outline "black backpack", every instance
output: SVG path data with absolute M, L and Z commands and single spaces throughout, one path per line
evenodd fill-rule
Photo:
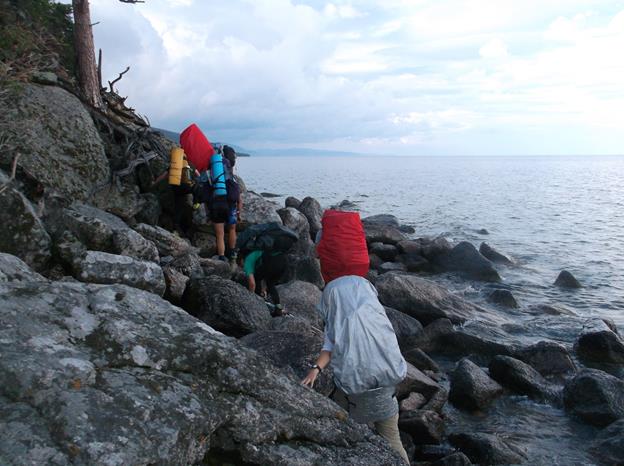
M 236 246 L 243 257 L 250 252 L 260 250 L 264 252 L 277 253 L 286 253 L 298 240 L 298 236 L 293 230 L 276 222 L 261 224 L 250 226 L 238 235 Z

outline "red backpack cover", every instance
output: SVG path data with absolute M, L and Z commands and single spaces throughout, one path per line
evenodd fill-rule
M 186 155 L 188 161 L 192 164 L 194 168 L 201 172 L 207 170 L 209 167 L 210 159 L 215 152 L 214 149 L 209 141 L 196 124 L 193 123 L 184 130 L 180 135 L 180 143 Z
M 333 210 L 326 210 L 322 218 L 322 232 L 321 239 L 317 247 L 317 252 L 319 256 L 321 265 L 321 271 L 326 284 L 335 279 L 343 276 L 354 275 L 366 277 L 369 270 L 369 259 L 364 229 L 358 213 Z

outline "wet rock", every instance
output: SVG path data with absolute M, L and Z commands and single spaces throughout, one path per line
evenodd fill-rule
M 321 219 L 323 214 L 323 210 L 318 201 L 311 197 L 305 197 L 302 201 L 298 208 L 299 211 L 304 214 L 308 221 L 310 231 L 311 239 L 314 241 L 318 232 L 322 227 L 321 223 Z
M 262 192 L 259 194 L 263 197 L 268 198 L 274 198 L 281 197 L 282 195 L 274 193 L 268 192 Z
M 430 262 L 422 256 L 413 254 L 403 254 L 399 256 L 399 261 L 404 264 L 408 272 L 412 272 L 416 273 L 421 272 L 428 272 L 432 271 L 432 266 Z
M 585 369 L 565 384 L 564 392 L 564 404 L 567 410 L 589 424 L 600 426 L 605 426 L 624 416 L 624 381 L 602 371 L 594 369 Z
M 446 335 L 452 334 L 455 330 L 452 323 L 449 319 L 443 318 L 435 320 L 423 328 L 423 337 L 419 344 L 419 348 L 426 352 L 435 352 L 439 346 L 439 342 L 443 340 Z
M 238 337 L 261 330 L 267 329 L 271 318 L 266 305 L 262 299 L 237 283 L 214 276 L 204 278 L 192 278 L 188 283 L 182 299 L 182 305 L 190 314 L 205 322 L 214 328 L 228 335 Z
M 295 281 L 277 286 L 281 301 L 288 313 L 294 316 L 300 317 L 309 321 L 314 326 L 318 328 L 322 328 L 322 322 L 317 310 L 322 294 L 321 290 L 311 283 L 300 281 Z
M 401 233 L 408 234 L 413 234 L 416 232 L 415 228 L 409 225 L 400 225 L 398 228 L 398 229 Z
M 412 438 L 415 444 L 437 444 L 441 442 L 444 434 L 444 423 L 440 415 L 436 412 L 423 410 L 417 411 L 406 411 L 400 414 L 398 425 L 400 430 L 409 434 Z
M 344 199 L 339 203 L 331 206 L 331 209 L 343 211 L 358 211 L 359 209 L 358 205 L 354 202 L 351 201 L 347 199 Z
M 380 243 L 371 243 L 369 249 L 370 253 L 375 254 L 385 262 L 392 262 L 396 257 L 398 253 L 398 249 L 392 245 Z
M 153 193 L 142 193 L 140 196 L 143 201 L 143 207 L 135 216 L 136 223 L 143 223 L 154 226 L 158 224 L 162 209 L 157 195 Z
M 51 258 L 51 239 L 30 201 L 20 192 L 11 185 L 4 185 L 10 179 L 0 170 L 0 188 L 5 187 L 0 194 L 0 223 L 2 227 L 0 231 L 0 251 L 17 256 L 36 270 L 41 271 L 47 267 Z
M 366 226 L 367 225 L 381 225 L 393 227 L 398 228 L 400 224 L 398 219 L 396 216 L 389 214 L 378 214 L 376 215 L 369 216 L 362 219 L 362 223 Z
M 0 251 L 0 284 L 6 283 L 26 281 L 45 281 L 45 278 L 32 270 L 26 263 L 19 258 L 10 254 L 2 253 Z
M 111 254 L 99 251 L 87 251 L 83 259 L 74 264 L 74 276 L 81 281 L 89 283 L 106 284 L 112 284 L 119 283 L 151 292 L 160 296 L 164 294 L 166 285 L 162 269 L 156 263 L 137 260 L 129 257 Z
M 483 228 L 480 229 L 476 231 L 478 234 L 485 235 L 489 235 L 489 231 L 487 229 Z
M 426 404 L 423 407 L 424 410 L 434 411 L 441 414 L 445 405 L 448 401 L 448 397 L 449 395 L 448 391 L 440 387 L 430 398 Z
M 454 295 L 442 287 L 428 280 L 419 277 L 394 273 L 388 273 L 381 276 L 374 282 L 379 293 L 379 297 L 382 303 L 407 314 L 415 318 L 425 325 L 439 318 L 447 318 L 456 323 L 461 323 L 486 311 Z
M 184 254 L 192 250 L 191 244 L 186 240 L 160 227 L 143 224 L 138 224 L 134 229 L 146 239 L 154 243 L 158 250 L 160 256 L 171 256 L 176 257 Z
M 473 464 L 467 456 L 460 452 L 458 452 L 447 456 L 439 460 L 432 462 L 429 466 L 470 466 Z
M 3 132 L 20 151 L 19 166 L 48 190 L 54 190 L 69 199 L 86 200 L 94 187 L 108 182 L 110 175 L 109 165 L 102 141 L 91 116 L 77 97 L 60 87 L 24 83 L 10 90 L 10 98 L 4 99 L 3 113 L 0 117 Z M 0 165 L 10 166 L 14 154 L 10 151 L 3 151 L 0 155 Z
M 407 272 L 407 267 L 403 263 L 395 262 L 383 262 L 376 270 L 381 274 L 392 272 Z
M 210 258 L 217 254 L 216 238 L 215 235 L 211 232 L 201 230 L 197 230 L 193 236 L 193 246 L 199 249 L 198 254 L 203 258 Z
M 481 368 L 465 357 L 457 365 L 451 376 L 451 387 L 449 395 L 449 399 L 455 406 L 472 411 L 484 410 L 493 400 L 503 392 L 502 387 L 488 376 Z
M 162 269 L 163 271 L 166 287 L 164 298 L 175 304 L 179 304 L 181 300 L 189 280 L 189 277 L 183 274 L 171 266 L 166 266 Z
M 567 270 L 561 271 L 554 284 L 556 286 L 567 288 L 581 288 L 582 286 L 578 280 Z
M 208 258 L 200 258 L 199 262 L 203 271 L 203 276 L 217 276 L 226 279 L 232 278 L 233 272 L 232 268 L 229 263 L 221 260 Z
M 386 244 L 394 245 L 406 239 L 405 235 L 398 230 L 398 228 L 381 224 L 373 224 L 369 223 L 364 225 L 363 224 L 366 236 L 366 240 L 368 244 L 376 243 L 380 242 Z
M 135 231 L 128 228 L 120 230 L 114 232 L 112 237 L 113 251 L 118 254 L 132 257 L 136 259 L 159 263 L 159 255 L 158 250 L 154 244 Z
M 294 197 L 290 196 L 285 199 L 285 207 L 288 208 L 293 208 L 298 209 L 301 203 L 301 201 Z
M 309 335 L 305 334 L 270 331 L 258 331 L 240 338 L 242 344 L 257 351 L 266 357 L 277 367 L 289 369 L 295 380 L 302 380 L 307 374 L 310 368 L 314 363 L 320 352 L 323 342 L 323 335 Z M 331 367 L 327 367 L 316 379 L 314 390 L 327 396 L 335 389 Z
M 422 245 L 422 255 L 430 261 L 434 261 L 438 258 L 447 254 L 452 250 L 452 246 L 445 237 L 439 237 L 434 239 L 421 239 Z
M 556 315 L 554 316 L 563 315 L 576 316 L 576 314 L 571 310 L 562 305 L 558 304 L 554 305 L 550 304 L 538 304 L 536 305 L 532 305 L 527 308 L 528 312 L 532 314 L 539 315 L 544 315 L 542 314 L 551 315 Z
M 0 422 L 0 457 L 27 461 L 38 464 L 223 464 L 229 461 L 238 464 L 368 464 L 401 465 L 401 460 L 382 439 L 365 427 L 354 424 L 333 402 L 301 385 L 257 353 L 222 335 L 155 295 L 121 285 L 106 286 L 77 283 L 35 282 L 0 285 Z
M 398 341 L 400 348 L 404 349 L 412 347 L 416 345 L 423 335 L 423 328 L 419 321 L 401 312 L 391 308 L 385 307 L 386 314 L 392 325 Z
M 479 252 L 486 258 L 492 262 L 497 263 L 508 265 L 513 265 L 513 261 L 505 255 L 499 252 L 493 248 L 485 242 L 482 242 L 479 248 Z
M 422 256 L 422 240 L 405 240 L 399 242 L 396 246 L 399 252 L 403 254 L 412 255 Z
M 620 465 L 624 456 L 624 419 L 614 422 L 600 432 L 598 434 L 592 443 L 591 447 L 591 451 L 596 458 L 603 464 L 608 465 Z
M 514 464 L 523 464 L 527 458 L 525 452 L 509 441 L 493 434 L 474 432 L 476 433 L 465 433 L 453 434 L 449 436 L 449 440 L 452 445 L 460 449 L 474 464 L 494 465 L 503 464 L 507 465 Z
M 413 365 L 421 371 L 425 371 L 440 372 L 440 367 L 423 351 L 419 348 L 411 348 L 403 352 L 403 355 L 406 361 Z M 424 329 L 420 338 L 422 342 L 424 335 Z
M 521 360 L 530 365 L 544 376 L 571 373 L 576 371 L 576 367 L 568 351 L 563 345 L 550 341 L 541 341 L 528 347 L 519 349 L 512 356 Z
M 609 329 L 584 332 L 580 335 L 575 345 L 575 350 L 580 358 L 590 361 L 604 363 L 624 364 L 624 341 L 615 333 Z
M 519 306 L 517 301 L 511 292 L 511 291 L 503 289 L 497 289 L 493 291 L 488 295 L 488 301 L 510 308 L 518 308 Z
M 454 448 L 448 445 L 433 445 L 420 445 L 416 448 L 415 453 L 415 458 L 419 461 L 425 461 L 430 462 L 439 460 L 445 457 L 454 452 L 456 452 Z
M 496 282 L 501 281 L 501 278 L 491 262 L 479 253 L 475 247 L 467 241 L 463 241 L 458 244 L 447 254 L 438 258 L 436 264 L 448 271 L 456 271 L 471 279 Z
M 408 397 L 401 401 L 399 407 L 400 411 L 415 411 L 419 409 L 426 404 L 427 400 L 422 394 L 413 392 L 415 393 L 411 393 Z
M 616 334 L 619 335 L 620 335 L 616 325 L 614 321 L 611 319 L 605 318 L 601 318 L 602 322 L 612 331 Z
M 557 391 L 542 377 L 540 373 L 527 364 L 517 359 L 507 356 L 500 355 L 493 358 L 489 366 L 489 372 L 491 377 L 498 382 L 516 393 L 528 396 L 537 400 L 555 400 L 559 397 Z
M 451 332 L 440 335 L 435 342 L 435 347 L 437 351 L 447 354 L 462 355 L 478 355 L 485 362 L 497 355 L 511 355 L 521 346 L 519 341 L 514 339 L 497 325 L 491 323 L 480 321 L 470 321 Z
M 251 191 L 248 191 L 242 195 L 243 199 L 243 208 L 240 214 L 241 216 L 241 225 L 243 226 L 273 222 L 282 223 L 281 219 L 277 212 L 279 206 L 273 202 L 268 200 L 257 194 Z
M 428 399 L 436 393 L 441 387 L 433 380 L 407 362 L 407 374 L 405 378 L 397 387 L 397 398 L 401 399 L 413 392 L 421 393 Z

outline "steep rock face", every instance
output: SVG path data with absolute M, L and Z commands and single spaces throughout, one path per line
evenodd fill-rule
M 109 165 L 100 136 L 89 113 L 75 96 L 61 88 L 31 84 L 22 84 L 5 103 L 7 107 L 3 114 L 1 125 L 6 134 L 10 135 L 13 143 L 20 148 L 21 157 L 18 164 L 45 187 L 54 189 L 70 199 L 87 200 L 94 186 L 107 182 L 110 176 Z M 11 153 L 2 153 L 0 157 L 0 163 L 6 167 L 10 164 Z
M 0 251 L 18 256 L 30 266 L 37 270 L 44 270 L 51 257 L 51 240 L 43 224 L 36 213 L 34 207 L 26 197 L 16 189 L 9 185 L 0 193 L 0 223 L 2 227 L 0 231 Z M 10 179 L 0 170 L 0 188 Z
M 106 286 L 42 281 L 0 284 L 0 417 L 0 462 L 6 464 L 19 457 L 29 464 L 145 465 L 150 464 L 222 464 L 226 459 L 237 464 L 270 464 L 401 465 L 400 459 L 373 432 L 346 419 L 344 412 L 329 400 L 305 388 L 261 357 L 154 295 L 121 285 Z

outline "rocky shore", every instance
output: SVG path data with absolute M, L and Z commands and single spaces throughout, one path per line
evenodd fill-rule
M 354 422 L 326 396 L 334 388 L 330 371 L 324 372 L 314 392 L 298 384 L 322 345 L 322 324 L 314 311 L 324 285 L 311 241 L 319 230 L 323 208 L 314 198 L 287 198 L 284 208 L 245 188 L 241 227 L 275 220 L 296 231 L 300 239 L 289 255 L 287 274 L 280 290 L 289 316 L 271 318 L 263 301 L 244 287 L 239 269 L 214 259 L 215 240 L 204 214 L 195 211 L 192 242 L 171 232 L 172 201 L 166 185 L 151 186 L 151 175 L 166 169 L 166 155 L 173 142 L 142 128 L 130 128 L 143 139 L 118 134 L 87 110 L 74 95 L 55 85 L 23 83 L 6 104 L 1 128 L 12 137 L 15 151 L 5 151 L 0 160 L 0 365 L 0 463 L 120 465 L 174 464 L 381 465 L 400 464 L 400 458 L 371 430 Z M 409 368 L 408 375 L 398 390 L 401 436 L 414 465 L 535 464 L 521 439 L 506 438 L 484 428 L 459 431 L 449 415 L 450 407 L 486 425 L 493 406 L 503 400 L 521 397 L 566 413 L 571 420 L 591 426 L 593 440 L 586 446 L 596 464 L 622 464 L 624 429 L 624 341 L 612 321 L 584 319 L 575 344 L 569 347 L 549 340 L 518 340 L 510 312 L 559 313 L 555 306 L 527 309 L 500 282 L 514 260 L 488 244 L 451 243 L 444 238 L 422 238 L 388 214 L 363 218 L 371 263 L 370 277 L 394 327 Z M 449 274 L 500 285 L 490 294 L 488 305 L 478 305 L 444 288 L 436 277 Z M 117 175 L 129 145 L 137 142 L 163 152 L 124 176 Z M 563 273 L 549 286 L 582 287 L 570 273 Z

